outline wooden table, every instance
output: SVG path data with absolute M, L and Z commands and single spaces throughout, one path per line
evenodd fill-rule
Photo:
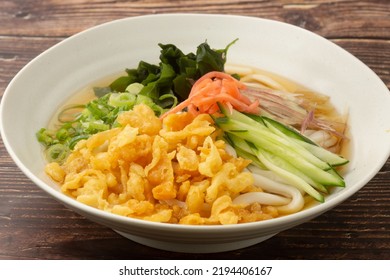
M 125 239 L 108 228 L 94 223 L 65 208 L 38 188 L 17 168 L 0 141 L 0 259 L 239 259 L 390 259 L 390 159 L 377 175 L 359 192 L 335 209 L 309 222 L 281 233 L 273 238 L 255 246 L 231 252 L 214 254 L 187 254 L 166 252 L 146 247 Z M 13 76 L 32 59 L 43 51 L 71 35 L 95 25 L 120 18 L 159 13 L 214 13 L 246 15 L 284 21 L 307 29 L 325 37 L 349 51 L 369 66 L 390 87 L 390 0 L 361 1 L 325 0 L 278 1 L 198 0 L 185 1 L 151 0 L 130 1 L 76 0 L 68 1 L 0 0 L 0 94 L 2 94 Z

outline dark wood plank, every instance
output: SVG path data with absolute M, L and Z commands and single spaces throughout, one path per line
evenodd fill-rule
M 390 87 L 390 71 L 389 73 L 390 65 L 390 39 L 383 40 L 373 39 L 333 39 L 332 41 L 346 50 L 355 56 L 372 69 L 382 80 L 386 84 L 389 89 Z
M 0 36 L 0 95 L 2 95 L 6 87 L 13 77 L 30 61 L 42 52 L 54 45 L 62 40 L 58 38 L 25 37 L 4 36 Z
M 101 23 L 126 17 L 159 13 L 209 13 L 234 14 L 268 18 L 287 22 L 310 30 L 329 38 L 351 37 L 356 38 L 389 38 L 390 25 L 388 20 L 390 13 L 387 1 L 341 1 L 312 1 L 308 0 L 298 1 L 257 1 L 253 0 L 245 1 L 230 0 L 207 1 L 202 0 L 184 1 L 170 1 L 166 0 L 154 1 L 88 1 L 84 0 L 62 1 L 19 1 L 3 0 L 0 4 L 2 15 L 0 19 L 1 35 L 28 36 L 65 37 Z

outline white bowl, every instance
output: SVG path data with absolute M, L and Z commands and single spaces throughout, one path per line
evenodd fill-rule
M 4 93 L 1 106 L 1 132 L 4 143 L 9 153 L 18 166 L 36 185 L 63 204 L 91 220 L 109 227 L 128 238 L 145 245 L 166 250 L 182 252 L 215 252 L 232 250 L 256 244 L 282 231 L 307 221 L 327 211 L 347 199 L 365 185 L 382 168 L 390 153 L 390 95 L 386 86 L 371 70 L 355 57 L 326 39 L 300 28 L 287 24 L 270 20 L 240 16 L 188 14 L 165 14 L 128 18 L 103 24 L 70 37 L 41 54 L 22 69 L 11 82 Z M 158 43 L 173 43 L 186 52 L 193 52 L 199 44 L 206 40 L 214 48 L 223 48 L 235 38 L 240 38 L 228 51 L 228 62 L 249 65 L 277 73 L 319 92 L 329 95 L 338 109 L 343 110 L 348 106 L 351 140 L 351 155 L 347 173 L 345 174 L 346 188 L 340 188 L 326 198 L 326 202 L 295 214 L 261 222 L 223 226 L 191 226 L 155 223 L 115 215 L 84 205 L 61 193 L 60 189 L 43 173 L 45 163 L 40 145 L 35 138 L 36 131 L 45 126 L 60 105 L 80 89 L 96 81 L 130 67 L 136 67 L 139 61 L 158 62 L 159 50 Z

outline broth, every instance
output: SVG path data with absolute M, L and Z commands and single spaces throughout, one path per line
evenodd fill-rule
M 73 94 L 71 96 L 64 104 L 59 107 L 57 111 L 54 115 L 49 121 L 48 128 L 51 129 L 57 129 L 62 124 L 59 120 L 61 112 L 75 106 L 87 104 L 89 102 L 97 98 L 94 91 L 94 87 L 106 87 L 113 81 L 117 78 L 125 74 L 126 73 L 120 72 L 122 73 L 113 74 L 98 80 L 76 92 Z M 83 110 L 80 108 L 76 108 L 71 110 L 67 113 L 70 117 L 76 115 Z

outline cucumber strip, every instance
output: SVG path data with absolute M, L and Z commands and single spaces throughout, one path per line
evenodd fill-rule
M 327 188 L 302 172 L 291 164 L 282 158 L 273 155 L 269 155 L 268 159 L 272 161 L 276 165 L 300 177 L 309 184 L 315 188 L 319 191 L 326 193 L 328 193 Z M 254 153 L 254 150 L 260 149 L 252 143 L 248 143 L 248 142 L 235 135 L 227 133 L 231 143 L 234 143 L 236 149 L 239 149 L 244 152 L 243 157 L 250 156 L 252 161 L 257 162 L 254 164 L 260 167 L 265 167 L 264 163 L 257 157 L 255 157 L 257 160 L 254 160 L 251 152 Z M 259 166 L 258 161 L 260 161 L 261 166 Z
M 324 202 L 324 196 L 316 190 L 313 187 L 298 176 L 289 172 L 282 168 L 274 164 L 269 158 L 270 154 L 264 150 L 260 148 L 256 150 L 254 149 L 253 151 L 256 155 L 263 163 L 269 170 L 271 170 L 281 176 L 285 179 L 292 185 L 305 192 L 311 196 L 315 199 L 320 202 Z
M 302 145 L 299 143 L 304 143 L 308 145 L 310 145 L 311 144 L 302 141 L 298 142 L 297 143 L 298 140 L 287 135 L 278 129 L 272 124 L 267 120 L 264 120 L 264 121 L 266 125 L 272 132 L 290 142 L 290 145 L 294 147 L 301 156 L 305 157 L 308 161 L 314 164 L 324 170 L 329 170 L 330 168 L 329 163 L 325 161 L 318 157 L 308 150 Z
M 217 118 L 216 122 L 219 127 L 225 127 L 224 131 L 239 135 L 245 135 L 245 133 L 253 134 L 254 138 L 255 136 L 260 141 L 264 143 L 259 146 L 265 147 L 265 146 L 269 149 L 277 149 L 279 153 L 283 153 L 288 152 L 291 158 L 298 157 L 302 158 L 319 168 L 326 170 L 330 168 L 328 164 L 316 157 L 305 149 L 289 139 L 276 134 L 266 127 L 267 126 L 260 125 L 256 122 L 249 124 L 242 122 L 236 120 L 232 118 L 228 119 L 223 118 L 222 124 Z M 241 127 L 241 129 L 237 128 Z
M 333 168 L 328 171 L 328 172 L 333 175 L 340 178 L 342 180 L 344 180 L 342 176 L 332 167 Z M 344 186 L 346 185 L 342 186 L 342 187 L 346 187 Z
M 226 141 L 228 143 L 235 149 L 238 156 L 251 160 L 253 165 L 254 165 L 262 169 L 266 169 L 266 168 L 262 162 L 253 154 L 250 148 L 244 140 L 240 138 L 229 133 L 225 133 L 224 138 Z
M 302 146 L 314 155 L 319 158 L 328 163 L 329 165 L 334 166 L 341 166 L 346 164 L 350 161 L 349 160 L 341 156 L 331 152 L 321 147 L 316 145 L 312 145 L 306 142 L 297 139 L 293 139 L 295 142 Z
M 341 186 L 345 185 L 344 181 L 339 177 L 329 173 L 316 166 L 304 158 L 295 150 L 289 146 L 283 144 L 284 141 L 276 142 L 278 141 L 270 141 L 266 135 L 249 125 L 238 122 L 232 119 L 228 119 L 228 121 L 224 121 L 222 124 L 218 123 L 218 119 L 216 119 L 216 123 L 225 131 L 251 142 L 257 146 L 262 148 L 273 154 L 274 154 L 284 159 L 294 165 L 308 176 L 319 183 L 324 185 Z M 246 129 L 242 132 L 233 132 L 239 129 Z M 283 140 L 281 137 L 277 137 Z
M 258 116 L 252 115 L 248 116 L 235 110 L 230 111 L 221 105 L 220 104 L 221 112 L 224 113 L 227 119 L 224 118 L 224 122 L 228 122 L 229 120 L 233 120 L 242 123 L 242 125 L 250 125 L 252 129 L 256 129 L 256 131 L 260 134 L 261 131 L 261 136 L 266 138 L 278 145 L 284 145 L 285 148 L 288 148 L 293 150 L 308 161 L 320 168 L 324 170 L 330 169 L 329 164 L 314 155 L 305 149 L 305 148 L 293 141 L 282 132 L 276 128 L 269 122 L 270 118 L 265 118 Z M 247 130 L 242 127 L 239 130 L 238 125 L 236 129 L 230 129 L 230 132 L 244 132 Z M 274 123 L 277 124 L 276 120 Z
M 303 135 L 294 128 L 281 123 L 277 121 L 265 116 L 261 116 L 251 115 L 251 117 L 256 119 L 257 117 L 261 118 L 263 122 L 267 124 L 268 123 L 275 127 L 285 135 L 295 139 L 300 140 L 313 145 L 317 145 L 317 144 L 307 137 Z
M 261 169 L 266 170 L 267 170 L 267 168 L 256 156 L 251 153 L 249 153 L 243 150 L 238 148 L 237 150 L 236 148 L 237 155 L 243 158 L 244 158 L 248 159 L 252 161 L 251 164 Z
M 332 166 L 339 166 L 347 164 L 350 161 L 337 154 L 333 153 L 318 145 L 310 139 L 300 133 L 293 128 L 285 125 L 279 122 L 267 117 L 261 116 L 255 116 L 251 115 L 252 119 L 261 118 L 263 123 L 267 124 L 267 127 L 279 130 L 282 134 L 288 137 L 293 141 L 300 145 L 306 149 L 318 158 Z
M 246 141 L 242 138 L 236 135 L 226 131 L 225 136 L 227 136 L 229 140 L 229 143 L 235 147 L 236 148 L 238 148 L 248 153 L 251 153 L 252 151 L 252 150 L 247 141 Z
M 319 191 L 324 193 L 328 193 L 328 192 L 327 188 L 302 172 L 291 164 L 282 158 L 276 156 L 272 154 L 268 153 L 264 150 L 263 149 L 263 154 L 265 154 L 268 160 L 272 162 L 275 165 L 297 176 L 301 178 L 307 183 Z
M 247 114 L 232 110 L 223 105 L 218 104 L 224 116 L 220 117 L 213 116 L 216 125 L 220 127 L 224 132 L 225 137 L 236 150 L 238 155 L 252 160 L 252 163 L 266 170 L 271 170 L 302 191 L 304 191 L 317 200 L 323 202 L 324 200 L 323 194 L 328 192 L 327 186 L 334 186 L 345 187 L 344 179 L 340 176 L 334 168 L 336 166 L 346 164 L 348 160 L 319 146 L 308 138 L 292 128 L 267 117 Z

